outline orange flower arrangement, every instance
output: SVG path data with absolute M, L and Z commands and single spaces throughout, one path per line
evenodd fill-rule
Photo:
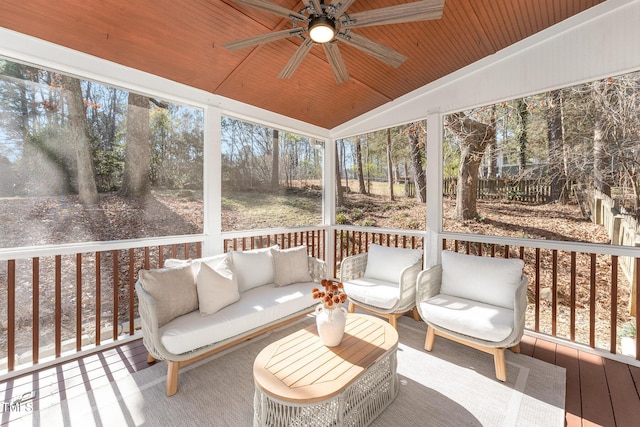
M 317 288 L 312 288 L 312 295 L 314 299 L 320 299 L 323 301 L 325 308 L 331 309 L 337 307 L 338 305 L 347 301 L 347 296 L 344 290 L 343 284 L 339 282 L 333 282 L 332 280 L 324 279 L 320 282 L 324 288 L 324 292 Z

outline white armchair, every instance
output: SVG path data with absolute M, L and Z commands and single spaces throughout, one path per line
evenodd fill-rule
M 349 298 L 349 312 L 354 312 L 356 307 L 377 315 L 387 318 L 393 327 L 397 329 L 397 318 L 415 308 L 416 299 L 415 294 L 416 289 L 415 285 L 417 276 L 422 267 L 423 250 L 381 246 L 376 244 L 371 244 L 368 253 L 362 253 L 345 258 L 342 262 L 340 268 L 340 280 L 343 284 L 345 292 Z M 414 309 L 414 317 L 419 319 Z
M 493 355 L 497 378 L 502 381 L 506 381 L 505 349 L 509 348 L 515 352 L 519 352 L 519 344 L 523 335 L 527 301 L 526 293 L 528 280 L 522 273 L 524 265 L 523 260 L 482 257 L 443 251 L 441 255 L 441 264 L 420 272 L 417 279 L 416 305 L 420 316 L 428 325 L 424 349 L 431 352 L 436 335 L 464 344 Z

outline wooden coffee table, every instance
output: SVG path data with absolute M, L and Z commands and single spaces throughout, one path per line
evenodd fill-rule
M 274 342 L 261 351 L 255 361 L 253 370 L 255 383 L 254 412 L 254 426 L 324 426 L 331 425 L 366 426 L 382 412 L 394 399 L 398 392 L 396 368 L 396 355 L 398 339 L 397 331 L 385 321 L 367 315 L 350 313 L 347 317 L 345 336 L 338 347 L 325 347 L 320 341 L 315 324 Z

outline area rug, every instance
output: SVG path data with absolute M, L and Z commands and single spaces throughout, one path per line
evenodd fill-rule
M 423 350 L 426 326 L 407 317 L 399 320 L 398 370 L 400 389 L 397 399 L 370 425 L 375 426 L 564 426 L 565 369 L 526 356 L 507 352 L 507 382 L 501 383 L 495 379 L 494 364 L 491 356 L 437 336 L 433 351 L 429 353 Z M 162 363 L 114 381 L 107 385 L 13 420 L 11 425 L 116 426 L 252 426 L 254 385 L 252 378 L 253 359 L 267 344 L 314 322 L 311 316 L 234 347 L 200 362 L 181 369 L 178 393 L 170 398 L 165 395 L 166 364 Z

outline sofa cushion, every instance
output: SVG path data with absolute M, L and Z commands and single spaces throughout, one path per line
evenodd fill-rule
M 514 298 L 516 290 L 521 282 L 524 263 L 521 259 L 511 259 L 484 257 L 457 253 L 449 251 L 442 251 L 441 255 L 442 273 L 442 283 L 440 291 L 442 293 L 511 309 L 514 309 Z
M 311 290 L 318 283 L 298 283 L 283 287 L 278 287 L 273 284 L 257 287 L 241 293 L 239 301 L 224 308 L 209 316 L 200 316 L 197 311 L 178 317 L 159 330 L 161 342 L 170 353 L 181 354 L 190 351 L 241 335 L 307 309 L 311 310 L 318 302 L 311 297 Z
M 195 259 L 192 260 L 170 259 L 165 260 L 164 265 L 166 267 L 180 267 L 188 264 L 192 265 L 194 277 L 197 277 L 200 267 L 201 263 L 207 263 L 210 267 L 215 269 L 219 264 L 223 262 L 226 258 L 232 255 L 228 253 L 218 254 L 218 255 Z
M 139 271 L 139 276 L 143 289 L 153 297 L 156 303 L 156 310 L 159 328 L 175 318 L 189 312 L 197 311 L 198 307 L 198 299 L 196 285 L 191 264 L 188 263 L 182 267 L 170 268 L 165 268 Z
M 215 269 L 210 267 L 209 264 L 203 262 L 200 267 L 196 280 L 199 305 L 199 310 L 201 315 L 209 315 L 218 311 L 222 308 L 239 300 L 239 294 L 237 282 L 234 274 L 231 268 L 231 257 L 226 257 Z
M 364 277 L 395 283 L 399 284 L 402 271 L 406 268 L 419 262 L 424 252 L 419 249 L 411 249 L 381 246 L 376 244 L 371 244 L 368 251 L 367 265 L 365 270 Z
M 274 269 L 273 258 L 271 254 L 271 249 L 279 246 L 271 246 L 273 247 L 246 251 L 236 251 L 232 252 L 234 268 L 237 278 L 239 291 L 241 293 L 254 288 L 268 284 L 274 283 Z
M 311 282 L 312 278 L 309 272 L 308 255 L 308 250 L 306 246 L 300 246 L 283 250 L 275 248 L 271 249 L 271 253 L 273 257 L 274 267 L 274 283 L 278 286 L 284 286 L 300 282 Z
M 425 321 L 449 330 L 465 335 L 496 343 L 504 340 L 513 332 L 514 324 L 514 310 L 444 294 L 439 294 L 420 303 L 420 311 Z
M 399 300 L 399 284 L 383 280 L 364 277 L 363 278 L 355 279 L 343 283 L 344 289 L 348 297 L 356 302 L 360 302 L 369 305 L 383 309 L 390 309 L 394 307 Z

